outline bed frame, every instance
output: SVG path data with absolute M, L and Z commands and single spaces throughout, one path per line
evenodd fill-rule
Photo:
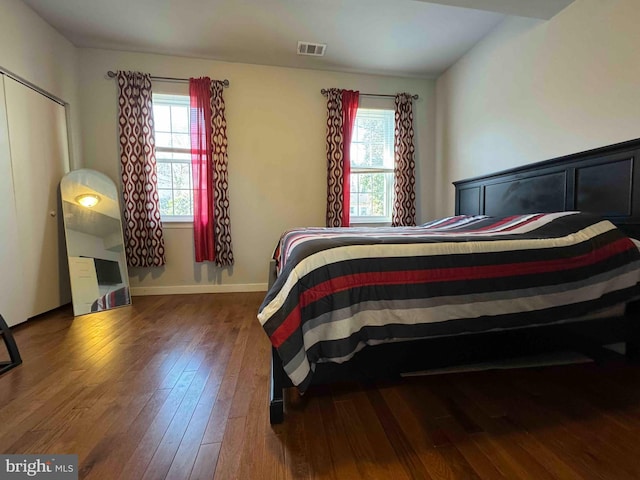
M 455 182 L 456 214 L 497 216 L 577 210 L 595 213 L 611 221 L 631 236 L 640 237 L 640 139 L 638 139 L 473 178 Z M 318 364 L 313 379 L 313 385 L 350 381 L 369 381 L 399 377 L 403 373 L 559 350 L 574 350 L 598 360 L 615 355 L 601 346 L 611 343 L 626 341 L 626 357 L 636 361 L 640 358 L 640 322 L 634 321 L 640 312 L 640 302 L 628 304 L 623 316 L 531 328 L 443 337 L 372 346 L 365 348 L 344 364 Z M 284 420 L 284 389 L 292 386 L 276 351 L 272 347 L 270 401 L 270 420 L 273 425 Z M 269 273 L 269 288 L 275 280 L 276 270 L 272 261 Z
M 454 182 L 456 194 L 456 215 L 472 215 L 483 214 L 492 216 L 577 210 L 599 214 L 630 234 L 636 234 L 640 239 L 640 191 L 636 192 L 640 185 L 640 151 L 640 139 L 588 151 L 469 179 Z

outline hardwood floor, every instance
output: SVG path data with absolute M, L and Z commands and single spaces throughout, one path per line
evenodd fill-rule
M 468 373 L 413 378 L 371 386 L 347 385 L 317 388 L 302 398 L 293 391 L 287 392 L 285 423 L 271 428 L 268 421 L 269 343 L 255 316 L 263 295 L 259 293 L 136 297 L 133 306 L 73 319 L 69 308 L 56 311 L 17 328 L 15 334 L 25 364 L 0 377 L 0 453 L 78 453 L 81 479 L 361 479 L 639 479 L 640 471 L 640 367 L 617 364 L 598 366 L 591 364 L 533 369 Z

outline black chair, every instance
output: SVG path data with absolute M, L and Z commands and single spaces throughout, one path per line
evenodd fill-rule
M 12 333 L 9 327 L 2 316 L 0 314 L 0 334 L 4 341 L 6 347 L 9 354 L 10 361 L 0 362 L 0 375 L 13 368 L 21 364 L 22 360 L 16 343 Z

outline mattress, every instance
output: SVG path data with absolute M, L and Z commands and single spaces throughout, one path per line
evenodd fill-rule
M 608 221 L 578 211 L 496 218 L 483 216 L 458 216 L 437 220 L 417 227 L 375 228 L 308 228 L 288 231 L 281 237 L 275 256 L 278 266 L 278 277 L 259 309 L 258 318 L 282 360 L 284 369 L 294 385 L 303 391 L 311 384 L 316 364 L 324 362 L 346 362 L 367 345 L 553 323 L 583 316 L 635 298 L 640 292 L 640 253 L 635 243 Z

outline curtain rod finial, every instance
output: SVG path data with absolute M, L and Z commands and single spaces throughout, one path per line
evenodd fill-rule
M 115 78 L 117 74 L 115 74 L 117 73 L 110 70 L 107 72 L 107 76 L 111 78 Z

